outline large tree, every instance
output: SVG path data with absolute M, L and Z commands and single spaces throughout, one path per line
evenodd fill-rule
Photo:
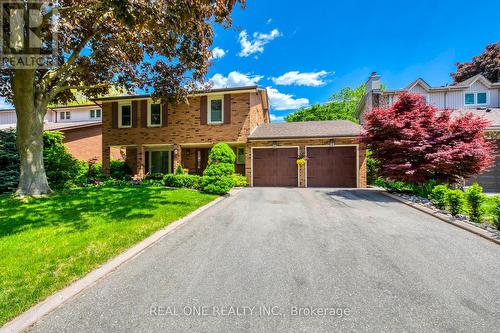
M 500 42 L 486 46 L 482 54 L 474 57 L 471 62 L 456 63 L 457 71 L 451 75 L 455 83 L 461 82 L 480 73 L 493 83 L 500 82 Z
M 14 67 L 3 69 L 0 79 L 0 94 L 15 105 L 17 117 L 17 146 L 21 161 L 18 195 L 38 195 L 50 192 L 43 164 L 42 147 L 43 120 L 49 103 L 67 103 L 74 100 L 74 91 L 79 91 L 88 99 L 107 93 L 112 86 L 127 90 L 142 89 L 152 92 L 155 97 L 166 101 L 181 100 L 202 81 L 207 72 L 211 53 L 209 49 L 213 38 L 212 23 L 221 24 L 227 27 L 231 24 L 230 13 L 237 2 L 244 6 L 244 0 L 63 0 L 55 2 L 53 8 L 45 8 L 39 16 L 41 24 L 35 32 L 42 40 L 41 52 L 54 44 L 51 39 L 55 31 L 58 38 L 59 61 L 57 65 L 46 69 L 41 67 L 29 68 Z M 27 11 L 30 5 L 28 1 L 20 1 L 20 7 Z M 26 27 L 22 27 L 26 38 L 33 32 Z
M 362 98 L 365 92 L 365 86 L 363 84 L 353 89 L 349 87 L 344 88 L 332 95 L 327 103 L 323 104 L 316 104 L 309 107 L 301 109 L 285 117 L 285 120 L 289 122 L 307 121 L 322 120 L 337 120 L 341 119 L 350 120 L 354 122 L 359 122 L 355 114 L 356 108 L 359 102 Z
M 380 162 L 380 175 L 388 179 L 416 183 L 423 183 L 431 179 L 435 179 L 442 182 L 453 183 L 458 182 L 482 171 L 492 164 L 494 156 L 494 144 L 485 137 L 484 130 L 490 125 L 488 121 L 471 113 L 461 116 L 452 116 L 451 111 L 442 111 L 427 103 L 423 96 L 407 93 L 402 93 L 394 104 L 386 108 L 377 108 L 365 115 L 365 126 L 364 141 L 372 152 L 372 156 Z

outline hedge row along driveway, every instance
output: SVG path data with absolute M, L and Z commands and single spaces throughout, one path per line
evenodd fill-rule
M 116 255 L 165 226 L 215 199 L 217 196 L 184 189 L 169 189 L 161 187 L 132 186 L 117 188 L 86 188 L 69 190 L 44 198 L 21 200 L 6 195 L 0 196 L 0 294 L 0 326 L 10 319 L 51 294 L 83 276 Z

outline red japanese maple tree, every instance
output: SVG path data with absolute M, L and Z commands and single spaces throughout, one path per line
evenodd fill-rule
M 380 175 L 388 179 L 421 184 L 431 179 L 451 183 L 478 173 L 489 167 L 494 159 L 494 143 L 485 136 L 484 131 L 489 125 L 488 121 L 471 113 L 461 116 L 453 117 L 450 110 L 439 110 L 425 101 L 423 96 L 407 93 L 402 93 L 394 104 L 386 108 L 378 108 L 365 115 L 364 135 L 363 140 L 373 152 L 373 157 L 380 161 Z

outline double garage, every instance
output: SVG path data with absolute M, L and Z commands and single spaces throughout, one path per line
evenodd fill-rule
M 277 187 L 335 187 L 348 188 L 365 187 L 366 178 L 364 150 L 359 142 L 360 129 L 357 124 L 345 121 L 329 121 L 323 122 L 267 124 L 261 126 L 249 137 L 251 154 L 251 160 L 250 177 L 252 186 Z M 298 158 L 305 158 L 306 163 L 302 165 L 297 164 Z

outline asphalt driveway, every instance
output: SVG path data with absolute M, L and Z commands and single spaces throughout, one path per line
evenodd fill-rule
M 207 332 L 331 332 L 335 331 L 398 332 L 496 332 L 500 327 L 500 246 L 433 218 L 371 190 L 285 189 L 253 188 L 247 189 L 211 208 L 48 316 L 32 329 L 39 332 L 114 332 L 118 331 Z

